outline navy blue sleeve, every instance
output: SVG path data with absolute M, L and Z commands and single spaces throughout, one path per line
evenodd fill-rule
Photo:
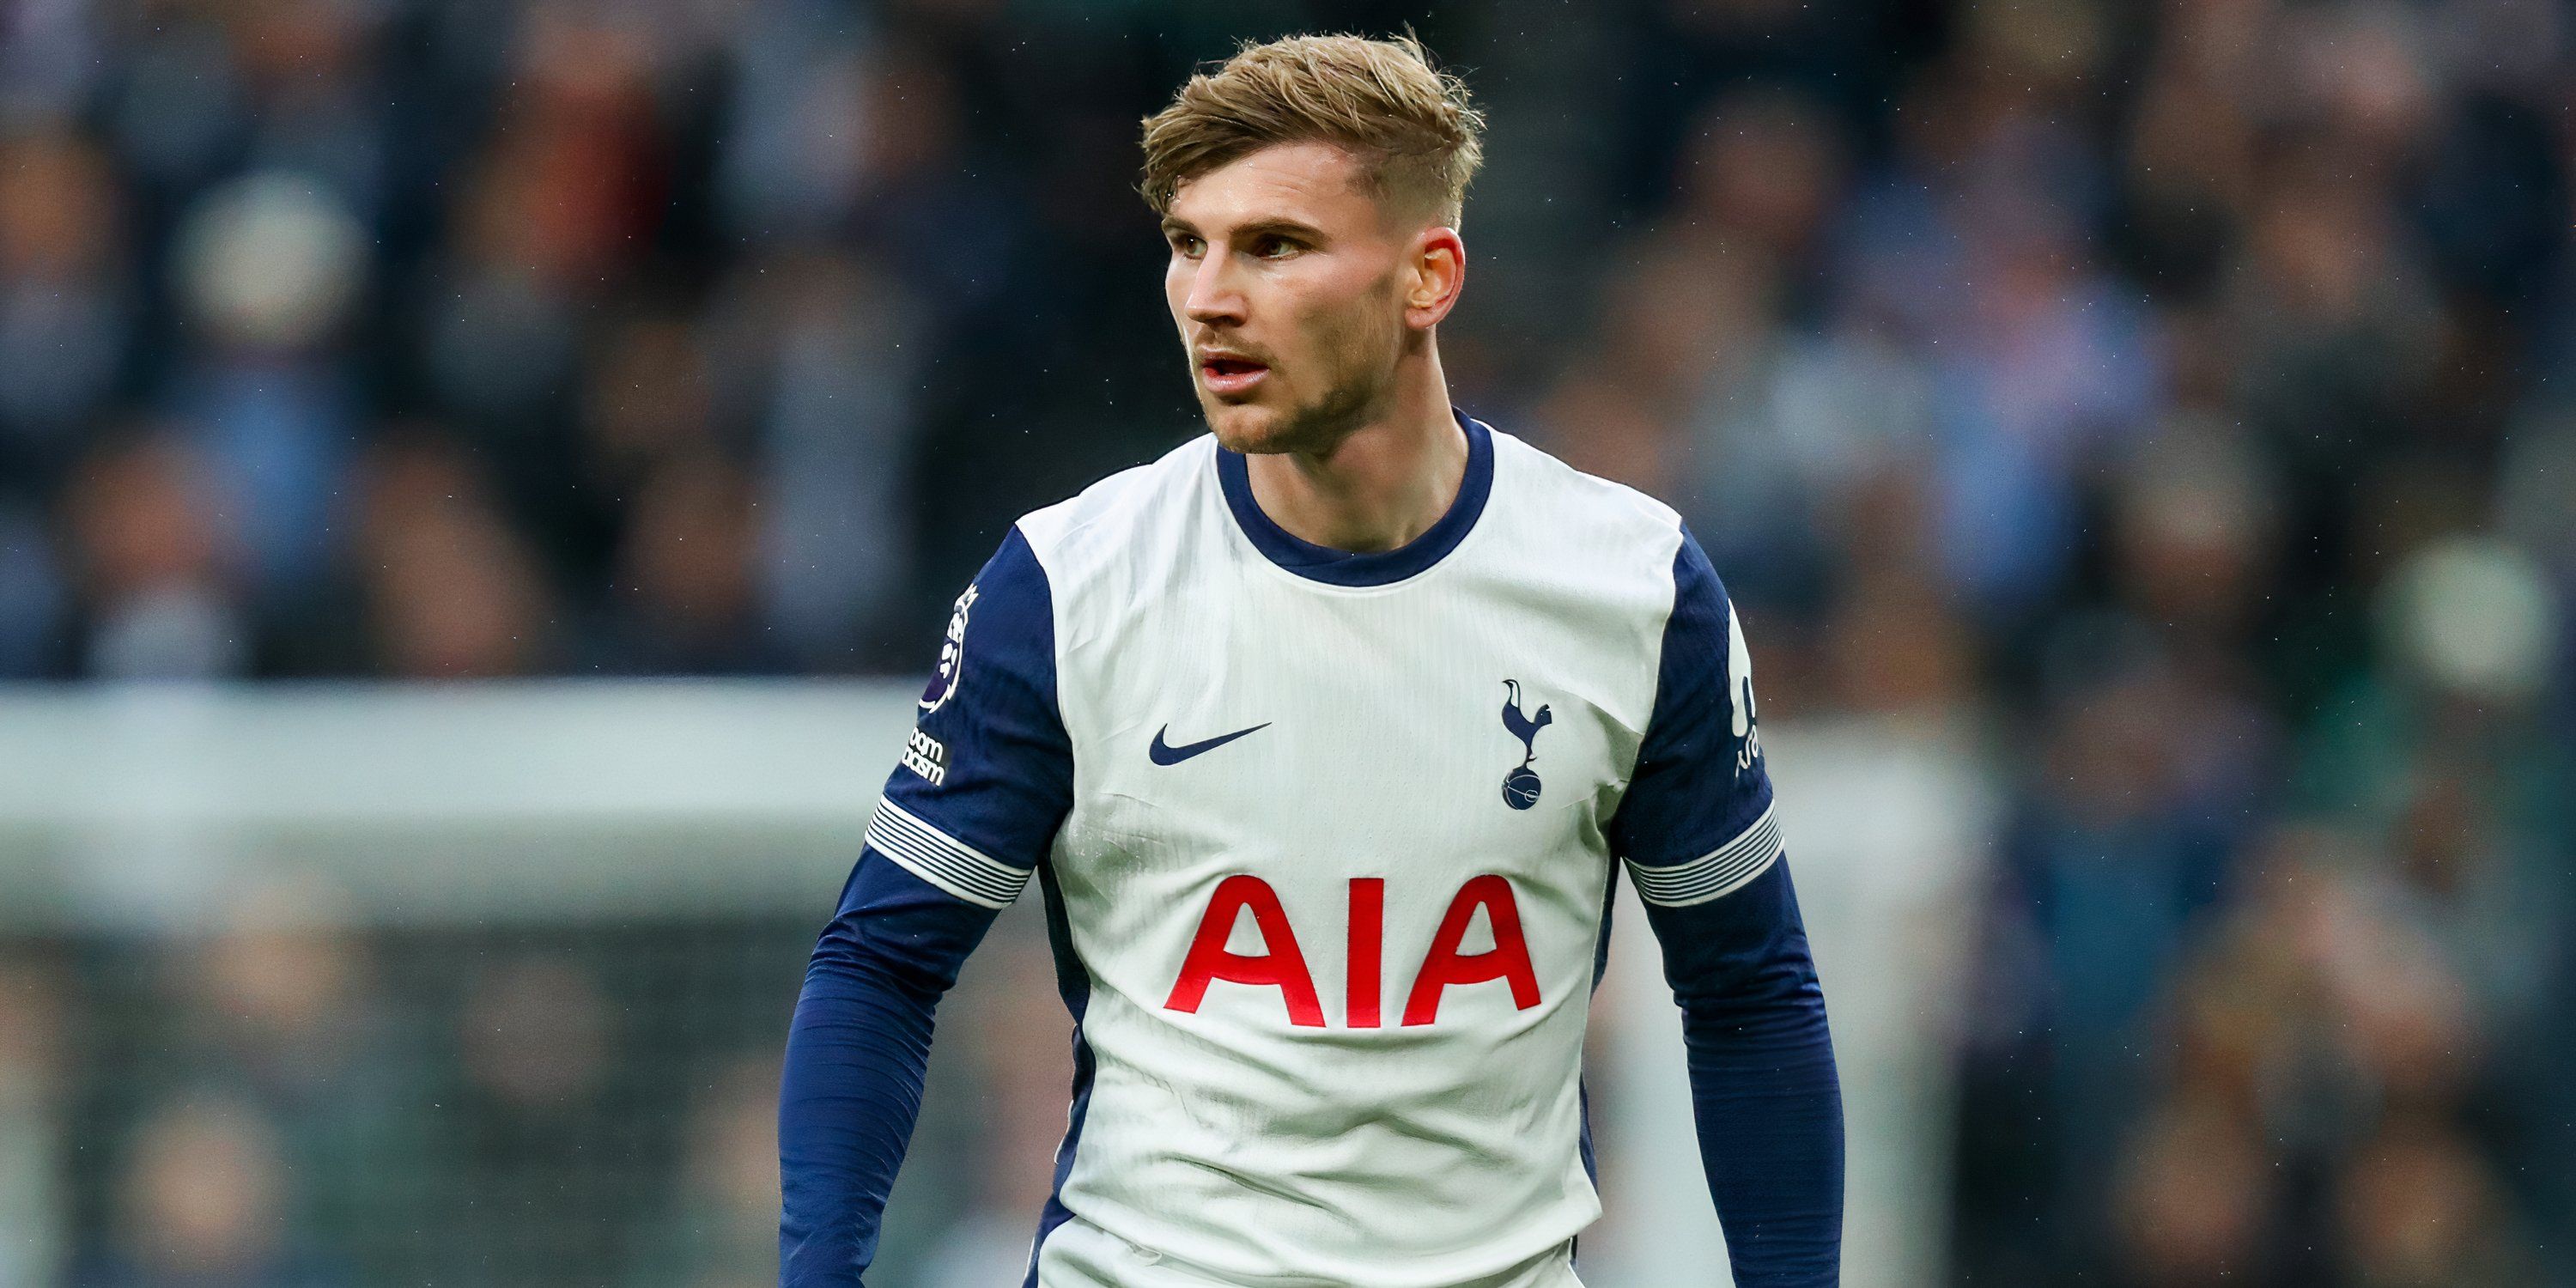
M 834 917 L 817 942 L 791 1026 L 780 1093 L 779 1140 L 783 1203 L 780 1236 L 781 1288 L 856 1288 L 875 1254 L 882 1212 L 917 1118 L 938 1000 L 953 984 L 964 961 L 1047 852 L 1071 802 L 1072 758 L 1056 702 L 1052 608 L 1046 576 L 1016 528 L 956 604 L 916 725 L 884 791 Z
M 1674 563 L 1675 603 L 1666 627 L 1655 704 L 1627 794 L 1608 829 L 1614 852 L 1626 860 L 1664 954 L 1666 975 L 1681 1009 L 1696 1123 L 1704 1167 L 1739 1288 L 1820 1288 L 1838 1283 L 1844 1181 L 1841 1099 L 1823 999 L 1782 847 L 1756 721 L 1749 660 L 1732 607 L 1705 555 L 1686 531 Z

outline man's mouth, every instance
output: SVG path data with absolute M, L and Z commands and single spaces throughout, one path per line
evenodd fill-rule
M 1241 394 L 1250 390 L 1267 374 L 1268 366 L 1251 359 L 1229 354 L 1214 354 L 1201 356 L 1199 369 L 1202 381 L 1211 391 L 1221 395 Z

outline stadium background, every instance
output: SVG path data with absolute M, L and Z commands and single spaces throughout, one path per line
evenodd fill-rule
M 1910 1032 L 1918 1063 L 1863 1061 L 1866 1086 L 1927 1088 L 1902 1116 L 1855 1118 L 1855 1157 L 1929 1160 L 1862 1283 L 2434 1286 L 2576 1283 L 2576 964 L 2567 950 L 2576 830 L 2576 263 L 2568 256 L 2576 14 L 2551 0 L 1512 1 L 1433 7 L 1282 0 L 0 0 L 0 678 L 0 837 L 0 1284 L 191 1288 L 357 1284 L 751 1286 L 772 1272 L 771 1079 L 800 965 L 845 867 L 902 706 L 953 596 L 1015 515 L 1179 440 L 1195 416 L 1157 289 L 1161 249 L 1133 192 L 1135 121 L 1237 37 L 1412 22 L 1491 109 L 1490 165 L 1468 204 L 1471 292 L 1442 338 L 1461 406 L 1683 509 L 1743 606 L 1788 807 L 1973 829 L 1915 901 L 1853 913 L 1932 841 L 1901 826 L 1844 847 L 1817 939 L 1846 1057 Z M 1020 1251 L 1061 1113 L 1063 1023 L 1020 918 L 948 1010 L 928 1117 L 890 1229 L 886 1283 L 971 1288 Z M 1650 1118 L 1604 1153 L 1679 1166 L 1662 1201 L 1696 1200 L 1684 1135 Z M 1857 796 L 1876 751 L 1958 790 Z M 1620 1181 L 1604 1244 L 1650 1248 Z M 1646 1068 L 1607 1023 L 1596 1069 Z

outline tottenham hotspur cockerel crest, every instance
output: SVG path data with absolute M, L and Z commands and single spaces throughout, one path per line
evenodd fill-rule
M 1543 784 L 1531 766 L 1535 759 L 1535 741 L 1538 735 L 1552 720 L 1552 712 L 1548 704 L 1541 704 L 1534 717 L 1523 714 L 1520 688 L 1516 680 L 1504 679 L 1508 696 L 1501 712 L 1502 723 L 1524 744 L 1525 757 L 1520 765 L 1509 772 L 1502 786 L 1502 798 L 1512 809 L 1525 810 L 1532 808 L 1538 800 Z

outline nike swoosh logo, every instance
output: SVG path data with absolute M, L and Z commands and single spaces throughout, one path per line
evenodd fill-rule
M 1160 766 L 1170 766 L 1215 749 L 1268 727 L 1270 722 L 1198 742 L 1175 746 L 1168 745 L 1165 740 L 1169 725 L 1158 731 L 1149 749 L 1149 756 L 1153 763 Z

